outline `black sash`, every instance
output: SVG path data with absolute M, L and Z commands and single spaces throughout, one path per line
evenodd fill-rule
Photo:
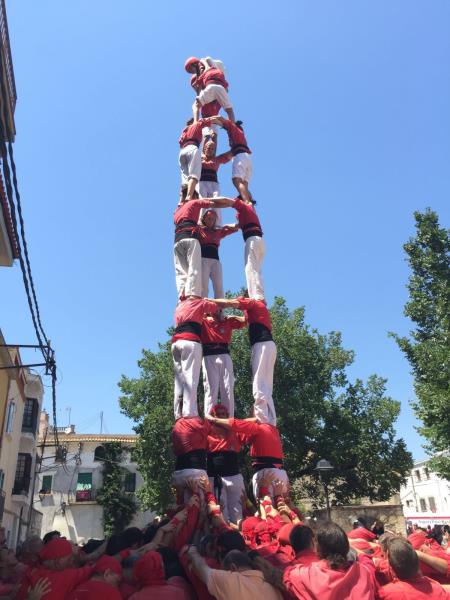
M 281 458 L 266 456 L 260 457 L 252 457 L 252 464 L 253 474 L 263 469 L 268 468 L 279 468 L 279 469 L 283 468 L 283 463 Z
M 200 179 L 201 181 L 205 181 L 218 182 L 217 171 L 213 169 L 210 169 L 203 167 L 201 171 L 201 175 Z
M 224 343 L 210 343 L 206 344 L 203 344 L 203 356 L 215 355 L 222 354 L 229 354 L 229 345 Z
M 210 244 L 202 244 L 201 247 L 201 256 L 204 258 L 210 258 L 214 259 L 219 260 L 218 248 L 216 245 Z
M 270 341 L 274 339 L 273 338 L 271 332 L 264 324 L 260 323 L 250 323 L 248 327 L 248 331 L 249 335 L 250 343 L 252 345 L 258 342 Z
M 192 469 L 199 469 L 206 470 L 206 462 L 207 464 L 206 455 L 206 450 L 198 449 L 199 450 L 194 450 L 180 456 L 176 457 L 175 470 Z
M 191 321 L 187 321 L 182 323 L 175 328 L 174 335 L 187 332 L 192 333 L 200 337 L 201 333 L 201 324 L 197 322 Z
M 238 457 L 238 453 L 234 451 L 218 451 L 220 452 L 208 453 L 207 456 L 207 470 L 208 476 L 213 477 L 217 475 L 221 477 L 231 476 L 239 474 Z
M 182 144 L 182 148 L 186 147 L 188 145 L 195 145 L 198 149 L 199 145 L 199 141 L 197 139 L 193 138 L 187 138 Z
M 250 154 L 251 153 L 249 148 L 247 146 L 238 144 L 232 147 L 231 151 L 233 155 L 234 156 L 235 156 L 240 153 L 246 153 Z
M 183 220 L 176 225 L 175 230 L 175 243 L 183 239 L 196 238 L 194 230 L 197 225 L 197 223 L 191 220 Z
M 263 233 L 261 229 L 259 224 L 255 223 L 246 223 L 242 228 L 242 232 L 244 241 L 248 239 L 249 237 L 253 236 L 257 236 L 262 237 Z

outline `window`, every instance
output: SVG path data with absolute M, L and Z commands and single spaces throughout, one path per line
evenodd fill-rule
M 97 446 L 94 452 L 94 461 L 104 461 L 105 457 L 105 448 L 102 446 Z
M 14 483 L 13 494 L 27 494 L 29 490 L 30 483 L 31 477 L 31 470 L 32 458 L 30 454 L 24 453 L 19 453 L 18 456 Z
M 36 433 L 37 425 L 37 421 L 39 409 L 39 404 L 37 399 L 31 398 L 26 398 L 22 423 L 22 432 L 28 432 L 34 434 Z
M 424 474 L 426 479 L 429 480 L 430 478 L 430 473 L 428 467 L 425 467 L 424 470 Z
M 427 510 L 426 500 L 422 498 L 418 501 L 420 501 L 420 508 L 421 512 L 426 512 Z
M 14 424 L 14 417 L 16 410 L 16 406 L 15 402 L 11 401 L 9 405 L 8 410 L 6 426 L 6 433 L 12 433 Z
M 3 490 L 5 476 L 4 471 L 0 469 L 0 490 Z
M 436 505 L 435 498 L 433 497 L 429 497 L 428 500 L 429 505 L 431 513 L 432 512 L 436 512 Z
M 42 484 L 41 493 L 50 494 L 51 494 L 52 490 L 52 475 L 44 475 L 42 480 Z
M 407 500 L 406 502 L 406 506 L 409 508 L 413 505 L 413 501 L 411 500 Z
M 78 476 L 75 497 L 76 495 L 76 501 L 80 502 L 92 500 L 92 472 L 88 473 L 79 473 Z
M 129 472 L 125 474 L 124 483 L 124 491 L 127 492 L 131 493 L 135 492 L 136 488 L 136 473 Z
M 416 469 L 414 473 L 415 473 L 416 481 L 419 482 L 421 481 L 421 477 L 420 470 L 418 469 Z

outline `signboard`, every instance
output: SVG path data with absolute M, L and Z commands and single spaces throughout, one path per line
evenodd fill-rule
M 405 516 L 406 523 L 412 525 L 416 525 L 419 527 L 432 527 L 435 525 L 450 525 L 450 516 L 431 516 L 429 517 L 424 515 L 422 516 Z

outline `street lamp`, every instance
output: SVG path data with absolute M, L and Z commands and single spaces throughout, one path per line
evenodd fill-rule
M 320 482 L 322 483 L 325 492 L 326 502 L 328 520 L 331 520 L 331 514 L 329 498 L 327 479 L 321 476 L 333 470 L 335 468 L 331 464 L 327 459 L 320 459 L 317 463 L 314 470 L 318 472 Z

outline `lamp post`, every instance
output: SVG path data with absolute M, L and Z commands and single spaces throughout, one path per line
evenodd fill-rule
M 326 459 L 320 459 L 317 463 L 314 470 L 318 472 L 320 482 L 321 482 L 324 488 L 326 500 L 327 515 L 329 520 L 331 520 L 331 514 L 329 498 L 328 485 L 326 478 L 323 478 L 322 475 L 328 473 L 334 469 L 330 462 Z

